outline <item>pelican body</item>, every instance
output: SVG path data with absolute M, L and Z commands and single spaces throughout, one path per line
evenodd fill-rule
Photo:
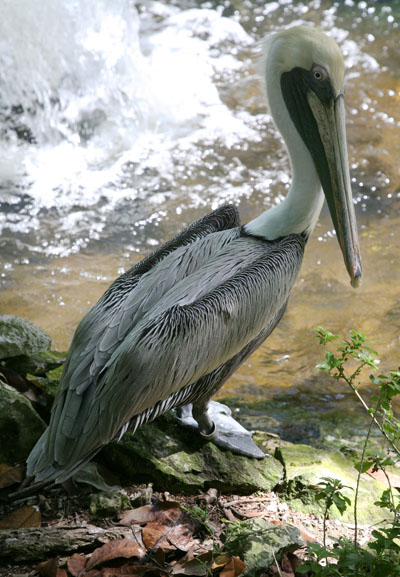
M 226 380 L 268 336 L 280 320 L 286 308 L 290 293 L 300 269 L 306 243 L 317 221 L 325 195 L 351 282 L 356 287 L 361 276 L 361 264 L 347 158 L 343 96 L 344 62 L 336 42 L 317 30 L 307 27 L 295 27 L 273 34 L 265 41 L 264 64 L 267 98 L 271 114 L 287 145 L 293 176 L 286 200 L 241 227 L 238 212 L 232 205 L 219 208 L 192 225 L 116 280 L 79 324 L 70 348 L 48 428 L 37 443 L 28 459 L 28 475 L 38 481 L 64 481 L 87 462 L 108 442 L 174 408 L 191 405 L 200 433 L 207 439 L 219 436 L 215 424 L 207 411 L 210 399 Z

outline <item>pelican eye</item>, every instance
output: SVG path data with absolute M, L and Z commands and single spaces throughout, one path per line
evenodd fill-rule
M 329 80 L 329 74 L 327 70 L 323 67 L 319 65 L 314 64 L 312 68 L 311 67 L 311 72 L 313 76 L 313 79 L 317 81 L 318 82 L 325 81 Z

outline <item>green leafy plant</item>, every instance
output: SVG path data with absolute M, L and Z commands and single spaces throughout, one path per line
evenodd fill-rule
M 359 380 L 365 367 L 376 371 L 379 362 L 376 351 L 372 349 L 363 333 L 351 330 L 348 339 L 332 333 L 319 326 L 315 331 L 320 343 L 325 349 L 325 359 L 316 367 L 320 370 L 328 372 L 336 380 L 345 382 L 352 390 L 369 416 L 370 420 L 363 446 L 360 460 L 356 465 L 358 475 L 354 502 L 355 520 L 354 540 L 338 539 L 332 548 L 326 546 L 326 521 L 331 507 L 334 503 L 342 513 L 350 503 L 350 499 L 341 493 L 343 487 L 338 480 L 326 478 L 318 486 L 317 499 L 324 503 L 324 541 L 323 546 L 314 543 L 309 546 L 309 561 L 296 571 L 300 574 L 306 573 L 311 576 L 337 577 L 341 576 L 356 577 L 372 576 L 377 577 L 400 577 L 400 502 L 391 485 L 387 468 L 397 462 L 385 449 L 379 454 L 368 454 L 368 447 L 371 431 L 374 425 L 378 427 L 391 452 L 398 458 L 400 454 L 400 421 L 394 413 L 392 401 L 400 392 L 400 370 L 391 371 L 387 374 L 369 374 L 370 383 L 376 387 L 377 391 L 369 401 L 375 405 L 370 408 L 359 389 Z M 364 549 L 359 546 L 357 540 L 357 502 L 361 475 L 368 470 L 382 471 L 388 483 L 388 488 L 384 490 L 380 498 L 375 504 L 392 514 L 392 524 L 372 531 L 372 539 Z
M 350 504 L 351 506 L 351 501 L 349 497 L 345 496 L 341 491 L 345 488 L 351 488 L 344 485 L 340 480 L 327 477 L 317 484 L 318 489 L 317 489 L 315 497 L 317 501 L 323 501 L 324 505 L 323 522 L 323 540 L 324 548 L 326 545 L 326 523 L 329 517 L 329 511 L 334 504 L 342 515 Z

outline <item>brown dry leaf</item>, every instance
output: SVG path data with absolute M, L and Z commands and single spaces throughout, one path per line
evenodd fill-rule
M 142 530 L 142 536 L 143 542 L 145 546 L 148 550 L 155 548 L 160 548 L 166 551 L 171 551 L 176 550 L 176 546 L 170 543 L 167 537 L 173 529 L 165 525 L 161 525 L 158 523 L 148 523 Z
M 129 563 L 117 568 L 103 568 L 101 572 L 101 577 L 126 577 L 131 576 L 138 577 L 142 577 L 150 569 L 147 567 L 142 565 L 130 564 Z
M 178 549 L 182 551 L 188 551 L 193 543 L 193 539 L 192 539 L 194 527 L 186 524 L 178 524 L 174 526 L 170 526 L 158 523 L 148 523 L 142 530 L 142 537 L 144 545 L 147 549 L 160 548 L 166 551 Z
M 0 489 L 10 486 L 17 483 L 21 483 L 23 479 L 24 475 L 24 468 L 20 466 L 11 467 L 6 464 L 0 464 Z
M 237 557 L 233 556 L 223 568 L 220 573 L 220 577 L 236 577 L 240 575 L 244 570 L 246 566 L 244 562 Z
M 171 575 L 179 575 L 191 577 L 201 577 L 205 576 L 209 574 L 213 556 L 213 551 L 209 551 L 189 561 L 185 561 L 183 560 L 179 561 L 175 564 L 170 572 Z
M 79 553 L 74 553 L 67 561 L 67 567 L 69 572 L 71 573 L 72 577 L 79 577 L 85 566 L 86 562 L 86 555 Z
M 57 577 L 57 568 L 58 560 L 57 558 L 53 558 L 43 562 L 36 566 L 36 570 L 40 575 L 42 577 Z
M 122 557 L 127 558 L 136 557 L 141 558 L 145 556 L 146 552 L 143 548 L 139 546 L 137 542 L 124 538 L 122 539 L 118 539 L 108 542 L 94 551 L 88 560 L 86 565 L 86 569 L 89 570 L 113 559 Z
M 84 573 L 84 577 L 102 577 L 102 572 L 101 570 L 93 569 L 89 571 Z
M 286 572 L 287 574 L 292 576 L 294 577 L 295 571 L 297 567 L 300 563 L 300 561 L 296 556 L 289 553 L 284 553 L 281 563 L 282 570 Z
M 41 523 L 41 514 L 39 509 L 33 506 L 28 506 L 26 505 L 13 511 L 4 517 L 0 522 L 0 529 L 13 529 L 35 527 L 39 527 Z
M 139 507 L 124 514 L 120 521 L 120 525 L 129 526 L 133 524 L 141 524 L 154 522 L 158 522 L 164 524 L 174 524 L 184 515 L 186 515 L 181 509 L 179 504 L 175 502 L 162 502 L 152 505 L 146 505 Z
M 288 553 L 288 557 L 290 562 L 292 565 L 292 570 L 296 573 L 297 568 L 304 563 L 303 559 L 294 553 Z
M 67 573 L 65 569 L 60 568 L 58 569 L 57 570 L 56 577 L 68 577 Z

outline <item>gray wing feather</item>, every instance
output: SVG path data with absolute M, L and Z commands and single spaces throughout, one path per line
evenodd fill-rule
M 62 439 L 62 435 L 58 435 L 56 452 L 61 463 L 67 468 L 77 461 L 98 450 L 100 444 L 104 444 L 116 436 L 125 423 L 188 386 L 227 362 L 251 342 L 280 312 L 285 305 L 301 264 L 304 243 L 300 237 L 295 235 L 276 243 L 267 243 L 248 238 L 231 243 L 232 252 L 228 267 L 237 271 L 232 275 L 228 270 L 215 276 L 215 284 L 210 286 L 208 277 L 205 284 L 209 289 L 189 304 L 169 304 L 175 301 L 179 285 L 164 296 L 164 301 L 141 320 L 125 339 L 123 345 L 116 349 L 97 380 L 96 391 L 85 404 L 84 411 L 76 415 L 79 421 L 84 423 L 83 435 L 68 440 Z M 247 247 L 250 254 L 240 267 L 239 260 L 233 262 L 234 254 L 242 252 L 233 250 L 235 244 Z M 182 281 L 185 290 L 198 284 L 197 271 L 192 278 Z M 217 270 L 215 264 L 219 262 L 217 257 L 212 265 L 208 263 L 205 269 Z M 227 260 L 225 253 L 220 265 Z M 221 283 L 221 276 L 225 275 L 225 281 Z
M 65 425 L 61 422 L 61 427 L 67 434 L 66 439 L 74 435 L 73 424 L 76 420 L 76 416 L 84 412 L 83 408 L 92 396 L 91 390 L 99 373 L 132 326 L 131 321 L 135 316 L 134 299 L 130 299 L 142 277 L 150 272 L 167 257 L 181 247 L 186 247 L 214 232 L 240 226 L 238 210 L 232 204 L 218 209 L 196 222 L 119 278 L 114 282 L 99 301 L 81 322 L 76 332 L 68 355 L 58 393 L 52 409 L 52 416 L 50 426 L 36 444 L 27 461 L 29 476 L 41 469 L 50 475 L 54 472 L 51 464 L 54 459 L 54 450 L 60 422 L 65 420 Z M 84 401 L 81 397 L 85 394 Z M 43 478 L 47 475 L 43 473 Z

